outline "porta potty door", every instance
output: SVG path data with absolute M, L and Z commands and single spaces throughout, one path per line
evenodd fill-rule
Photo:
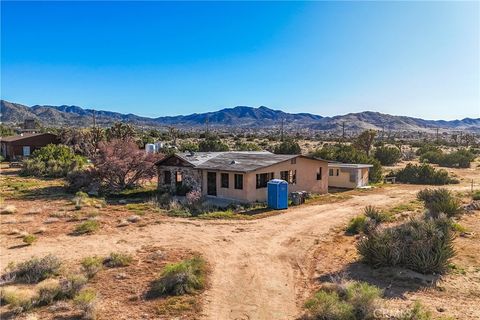
M 275 209 L 277 209 L 277 185 L 272 183 L 268 183 L 267 186 L 267 201 L 268 207 Z
M 277 208 L 280 209 L 287 209 L 288 207 L 288 183 L 286 182 L 282 183 L 280 183 L 278 187 L 278 203 Z

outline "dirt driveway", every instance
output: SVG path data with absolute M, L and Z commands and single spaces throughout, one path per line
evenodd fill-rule
M 85 256 L 95 254 L 107 254 L 112 251 L 134 251 L 145 245 L 158 245 L 166 247 L 191 249 L 202 252 L 213 268 L 210 287 L 205 294 L 204 319 L 293 319 L 300 314 L 302 302 L 308 293 L 308 286 L 313 268 L 313 253 L 320 240 L 325 237 L 331 228 L 347 222 L 349 218 L 361 212 L 366 205 L 389 207 L 412 200 L 423 186 L 396 185 L 363 192 L 357 192 L 349 199 L 336 203 L 309 205 L 293 208 L 282 214 L 264 219 L 247 221 L 217 221 L 166 219 L 159 224 L 153 224 L 143 228 L 129 229 L 106 235 L 93 235 L 81 237 L 63 235 L 43 239 L 41 244 L 14 250 L 9 250 L 2 245 L 0 256 L 2 267 L 11 261 L 21 261 L 33 255 L 41 255 L 52 253 L 64 259 L 77 260 Z M 465 185 L 451 186 L 457 190 L 469 188 Z

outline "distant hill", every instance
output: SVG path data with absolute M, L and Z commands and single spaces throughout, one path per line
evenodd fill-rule
M 27 118 L 32 118 L 46 125 L 60 126 L 64 125 L 81 127 L 92 125 L 94 112 L 97 125 L 108 126 L 117 121 L 129 122 L 135 125 L 151 127 L 163 126 L 196 127 L 204 126 L 208 122 L 209 126 L 220 128 L 264 128 L 279 127 L 283 121 L 285 128 L 308 129 L 316 131 L 339 130 L 345 125 L 345 129 L 351 131 L 360 131 L 366 129 L 397 131 L 431 131 L 437 128 L 448 130 L 480 131 L 480 119 L 467 118 L 460 120 L 447 121 L 441 120 L 427 120 L 403 116 L 396 116 L 368 111 L 331 117 L 327 117 L 306 113 L 300 113 L 294 114 L 268 108 L 263 106 L 256 108 L 245 106 L 239 106 L 232 108 L 227 108 L 212 112 L 197 114 L 151 118 L 143 117 L 132 114 L 123 114 L 115 112 L 87 109 L 81 107 L 64 105 L 60 106 L 36 105 L 30 107 L 16 103 L 1 100 L 2 123 L 18 123 Z

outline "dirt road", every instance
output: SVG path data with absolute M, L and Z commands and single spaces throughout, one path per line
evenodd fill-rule
M 296 304 L 304 300 L 308 286 L 314 248 L 332 227 L 340 225 L 361 211 L 367 205 L 386 207 L 411 200 L 422 186 L 407 186 L 403 185 L 373 190 L 355 195 L 351 198 L 338 203 L 300 206 L 289 210 L 283 214 L 254 221 L 216 221 L 165 219 L 163 223 L 140 228 L 133 228 L 106 235 L 93 235 L 81 237 L 74 237 L 66 235 L 43 239 L 38 245 L 11 250 L 2 247 L 0 258 L 3 266 L 12 261 L 21 261 L 33 255 L 39 256 L 52 253 L 64 259 L 77 260 L 85 256 L 95 254 L 107 254 L 112 251 L 134 251 L 145 245 L 160 245 L 166 247 L 179 247 L 192 249 L 201 252 L 212 265 L 211 284 L 205 295 L 204 319 L 294 319 L 301 312 L 301 305 Z

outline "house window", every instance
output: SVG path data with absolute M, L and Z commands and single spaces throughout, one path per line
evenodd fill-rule
M 296 170 L 289 170 L 287 171 L 281 171 L 280 173 L 281 179 L 286 181 L 290 184 L 292 184 L 296 183 Z
M 234 188 L 237 189 L 242 190 L 243 188 L 243 174 L 235 174 L 234 177 Z
M 329 176 L 334 176 L 334 170 L 333 169 L 329 169 Z
M 339 169 L 336 169 L 336 176 L 339 176 Z
M 296 164 L 296 158 L 292 158 L 294 159 L 291 159 L 291 164 Z
M 229 188 L 229 174 L 227 173 L 221 173 L 221 187 L 224 188 Z
M 181 172 L 177 171 L 175 174 L 175 181 L 177 185 L 181 185 L 182 183 L 182 176 Z
M 318 180 L 322 180 L 322 167 L 319 167 L 319 170 L 317 171 L 317 175 L 316 179 Z
M 164 184 L 166 185 L 170 185 L 171 183 L 171 175 L 170 171 L 164 171 Z
M 257 174 L 256 177 L 256 188 L 258 189 L 267 187 L 267 182 L 274 178 L 274 174 L 272 171 L 271 173 L 267 173 Z

